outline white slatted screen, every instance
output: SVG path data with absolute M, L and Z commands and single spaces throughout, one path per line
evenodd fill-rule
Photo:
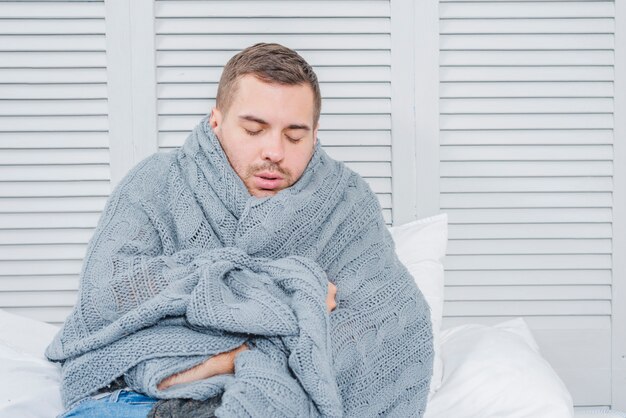
M 83 255 L 114 180 L 121 178 L 123 169 L 152 149 L 167 150 L 181 145 L 191 129 L 212 107 L 222 66 L 236 52 L 257 42 L 277 42 L 295 49 L 313 65 L 319 77 L 324 98 L 319 138 L 330 155 L 347 163 L 365 177 L 379 197 L 387 223 L 392 223 L 391 33 L 411 26 L 401 18 L 391 21 L 391 0 L 168 1 L 113 3 L 78 1 L 0 1 L 0 308 L 56 323 L 62 322 L 74 303 Z M 438 209 L 420 194 L 439 188 L 439 211 L 448 213 L 450 222 L 446 277 L 445 327 L 468 322 L 490 323 L 523 315 L 532 327 L 544 354 L 567 384 L 578 405 L 611 405 L 611 399 L 612 273 L 613 242 L 614 104 L 615 5 L 612 1 L 572 0 L 439 0 L 439 20 L 439 174 L 435 159 L 419 162 L 430 155 L 425 126 L 412 127 L 402 107 L 414 105 L 421 125 L 428 125 L 422 116 L 437 105 L 436 98 L 409 103 L 411 95 L 394 94 L 394 144 L 415 139 L 404 155 L 395 147 L 396 171 L 418 169 L 418 208 Z M 394 46 L 416 45 L 416 62 L 426 59 L 420 39 L 399 35 Z M 396 220 L 410 216 L 415 199 L 402 200 L 396 193 Z M 392 10 L 420 13 L 426 3 L 397 0 Z M 394 47 L 394 69 L 403 64 L 401 49 Z M 396 177 L 396 188 L 415 183 Z M 406 52 L 406 64 L 413 72 L 412 53 Z
M 449 214 L 450 227 L 446 272 L 445 325 L 471 322 L 496 322 L 511 317 L 524 316 L 534 330 L 544 354 L 568 385 L 577 405 L 611 405 L 611 346 L 613 95 L 614 4 L 610 1 L 442 1 L 440 7 L 440 210 Z
M 159 148 L 164 150 L 181 145 L 190 131 L 213 106 L 222 67 L 238 51 L 257 42 L 276 42 L 295 49 L 313 66 L 319 79 L 323 98 L 319 137 L 329 155 L 345 162 L 367 180 L 379 198 L 387 222 L 391 224 L 391 74 L 390 7 L 389 0 L 360 1 L 227 1 L 158 1 L 155 6 Z
M 86 247 L 110 190 L 107 124 L 107 98 L 104 9 L 103 1 L 73 2 L 0 2 L 0 308 L 50 322 L 62 322 L 75 302 L 78 277 Z

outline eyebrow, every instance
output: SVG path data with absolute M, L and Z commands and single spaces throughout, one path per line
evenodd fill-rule
M 242 115 L 238 117 L 241 119 L 246 120 L 258 123 L 264 125 L 269 125 L 269 123 L 264 120 L 254 116 L 250 115 Z M 287 127 L 287 129 L 300 129 L 308 131 L 312 130 L 311 129 L 308 125 L 304 124 L 292 124 Z

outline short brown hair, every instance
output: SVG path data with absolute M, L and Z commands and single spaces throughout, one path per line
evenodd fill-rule
M 218 87 L 216 102 L 216 107 L 226 114 L 230 107 L 238 86 L 238 79 L 247 74 L 252 74 L 263 82 L 290 85 L 308 84 L 311 88 L 314 96 L 314 126 L 318 123 L 321 110 L 321 95 L 317 77 L 311 66 L 295 51 L 279 44 L 273 43 L 258 43 L 245 49 L 234 56 L 229 60 L 223 70 Z

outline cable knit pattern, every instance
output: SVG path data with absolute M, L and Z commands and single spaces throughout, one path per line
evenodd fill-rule
M 329 158 L 318 140 L 311 160 L 299 181 L 271 197 L 252 197 L 229 163 L 205 116 L 178 150 L 153 155 L 134 167 L 112 192 L 88 247 L 83 266 L 77 304 L 46 352 L 49 360 L 62 362 L 62 397 L 67 407 L 123 376 L 129 387 L 154 397 L 205 400 L 222 396 L 216 417 L 373 417 L 377 416 L 418 417 L 423 415 L 432 369 L 433 350 L 429 308 L 406 268 L 398 260 L 377 199 L 364 180 L 340 162 Z M 197 365 L 213 355 L 233 349 L 245 342 L 252 348 L 237 355 L 234 373 L 159 390 L 155 387 L 163 378 Z M 325 303 L 328 281 L 337 284 L 337 308 L 329 315 Z

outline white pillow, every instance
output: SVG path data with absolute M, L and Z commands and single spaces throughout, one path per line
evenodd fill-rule
M 47 418 L 55 416 L 63 412 L 62 402 L 60 396 L 60 367 L 56 364 L 46 361 L 44 354 L 45 348 L 56 333 L 59 328 L 42 322 L 19 316 L 0 310 L 0 417 L 41 418 Z
M 56 326 L 26 317 L 18 315 L 12 314 L 4 310 L 0 309 L 0 344 L 9 346 L 16 350 L 42 359 L 46 358 L 44 354 L 45 349 L 59 330 Z
M 446 213 L 437 215 L 410 222 L 406 224 L 389 228 L 396 246 L 396 252 L 400 261 L 406 266 L 426 300 L 431 310 L 431 318 L 433 333 L 434 355 L 433 371 L 429 391 L 429 400 L 442 384 L 443 366 L 440 351 L 440 331 L 442 319 L 444 296 L 444 271 L 442 263 L 446 253 L 448 234 L 447 224 L 448 218 Z
M 463 325 L 442 331 L 441 344 L 444 372 L 442 386 L 428 403 L 425 418 L 572 418 L 574 414 L 572 398 L 564 384 L 548 363 L 541 355 L 530 330 L 522 317 L 493 326 L 475 324 Z

